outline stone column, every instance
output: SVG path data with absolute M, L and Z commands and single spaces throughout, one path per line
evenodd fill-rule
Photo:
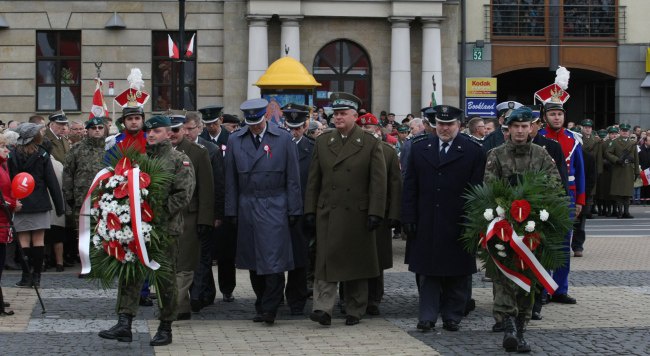
M 301 16 L 280 16 L 281 24 L 281 30 L 280 57 L 287 55 L 292 57 L 300 62 L 300 22 L 303 17 Z
M 411 112 L 411 62 L 410 55 L 411 51 L 410 44 L 410 22 L 414 18 L 396 17 L 389 18 L 392 27 L 391 34 L 391 53 L 390 76 L 390 112 L 394 113 L 398 122 Z
M 248 55 L 248 70 L 247 93 L 247 99 L 258 98 L 262 95 L 259 88 L 253 85 L 264 73 L 268 67 L 268 42 L 267 23 L 271 16 L 248 16 L 249 28 Z
M 442 57 L 440 23 L 443 19 L 439 18 L 426 18 L 422 17 L 422 62 L 421 85 L 421 107 L 426 107 L 431 105 L 432 97 L 432 93 L 434 89 L 432 77 L 435 77 L 435 97 L 438 105 L 443 103 L 443 93 L 442 62 Z

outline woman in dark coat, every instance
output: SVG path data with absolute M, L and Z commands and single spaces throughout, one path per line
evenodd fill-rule
M 44 141 L 40 130 L 43 126 L 25 122 L 16 129 L 19 135 L 16 147 L 10 152 L 9 169 L 12 180 L 18 173 L 25 172 L 31 174 L 34 179 L 34 191 L 27 197 L 22 200 L 22 210 L 16 213 L 14 219 L 14 225 L 25 257 L 33 269 L 33 281 L 30 277 L 30 271 L 23 266 L 23 272 L 21 280 L 15 284 L 20 287 L 40 286 L 40 277 L 43 264 L 44 246 L 44 236 L 45 230 L 50 228 L 50 212 L 52 208 L 50 201 L 50 195 L 55 206 L 57 216 L 64 214 L 64 208 L 61 190 L 53 169 L 49 155 L 45 149 L 39 145 Z
M 4 203 L 10 213 L 16 211 L 20 210 L 21 203 L 15 199 L 11 190 L 11 181 L 6 163 L 9 151 L 6 145 L 7 144 L 5 135 L 0 135 L 0 189 Z M 2 276 L 2 272 L 5 264 L 5 260 L 7 245 L 12 241 L 12 237 L 10 233 L 10 226 L 11 216 L 8 216 L 4 208 L 0 209 L 0 281 Z M 13 311 L 4 310 L 10 305 L 5 304 L 2 291 L 0 287 L 0 316 L 8 315 L 12 315 Z

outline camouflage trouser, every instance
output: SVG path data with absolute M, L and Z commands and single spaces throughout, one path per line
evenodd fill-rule
M 527 293 L 522 289 L 511 281 L 501 273 L 496 273 L 496 275 L 491 277 L 493 281 L 493 292 L 494 296 L 493 309 L 493 314 L 496 321 L 501 322 L 504 316 L 509 315 L 513 317 L 521 316 L 525 317 L 526 321 L 529 321 L 532 313 L 533 302 L 532 295 Z
M 168 279 L 159 279 L 159 288 L 157 292 L 160 313 L 159 320 L 164 321 L 172 321 L 176 320 L 177 312 L 177 297 L 176 274 L 175 268 L 176 264 L 177 251 L 176 242 L 174 241 L 165 252 L 165 259 L 170 262 L 171 271 Z M 117 313 L 120 314 L 124 313 L 135 316 L 138 310 L 141 288 L 144 281 L 140 280 L 128 284 L 122 279 L 120 279 L 118 288 Z M 174 236 L 174 240 L 178 238 Z

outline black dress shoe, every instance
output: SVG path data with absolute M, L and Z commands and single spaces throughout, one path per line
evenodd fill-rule
M 253 322 L 262 322 L 264 321 L 263 316 L 262 314 L 255 314 L 257 315 L 253 318 Z
M 417 329 L 423 331 L 421 332 L 425 332 L 433 330 L 435 326 L 435 323 L 431 321 L 419 321 L 417 325 Z
M 443 321 L 443 329 L 454 332 L 459 330 L 459 323 L 453 320 Z
M 223 294 L 223 301 L 226 302 L 234 302 L 235 300 L 234 296 L 230 293 L 231 294 Z
M 359 324 L 360 320 L 359 318 L 349 315 L 347 315 L 346 318 L 345 325 L 351 326 L 354 325 Z
M 576 299 L 572 297 L 567 294 L 556 294 L 558 295 L 553 295 L 552 299 L 551 297 L 551 302 L 565 304 L 577 304 L 577 303 Z
M 142 306 L 153 306 L 153 301 L 148 297 L 140 297 L 139 301 L 139 305 Z
M 331 325 L 331 317 L 328 313 L 321 310 L 314 310 L 310 315 L 310 320 L 311 320 L 325 326 Z
M 541 314 L 541 312 L 532 312 L 531 319 L 532 320 L 542 320 L 543 318 Z
M 191 320 L 191 313 L 178 313 L 177 316 L 177 320 Z
M 64 270 L 64 265 L 61 265 L 57 264 L 56 267 L 56 272 L 63 272 Z
M 263 322 L 268 325 L 273 325 L 276 317 L 275 313 L 263 313 L 262 316 Z
M 380 315 L 380 311 L 377 305 L 369 305 L 366 310 L 366 314 L 375 316 Z
M 504 326 L 503 322 L 501 322 L 497 321 L 492 327 L 492 332 L 503 332 L 504 330 Z
M 634 217 L 628 213 L 625 213 L 621 215 L 621 218 L 626 219 L 633 219 Z
M 475 310 L 476 308 L 476 303 L 474 299 L 472 297 L 466 304 L 464 312 L 464 316 L 468 316 L 470 312 Z
M 200 312 L 203 307 L 203 302 L 199 300 L 195 299 L 191 299 L 190 301 L 191 311 L 195 313 L 196 313 Z

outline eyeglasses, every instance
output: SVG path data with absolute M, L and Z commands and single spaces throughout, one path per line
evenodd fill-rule
M 91 130 L 104 130 L 104 126 L 92 126 L 88 129 Z

